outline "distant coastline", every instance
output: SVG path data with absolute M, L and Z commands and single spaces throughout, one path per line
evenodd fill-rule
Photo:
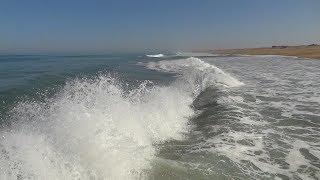
M 316 44 L 309 44 L 311 45 L 291 46 L 276 46 L 259 48 L 255 48 L 235 49 L 225 49 L 215 50 L 201 51 L 204 52 L 214 54 L 228 54 L 233 55 L 231 54 L 252 55 L 278 55 L 289 56 L 293 56 L 301 58 L 320 59 L 320 45 Z

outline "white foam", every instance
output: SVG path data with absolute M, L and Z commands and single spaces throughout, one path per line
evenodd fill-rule
M 157 58 L 165 56 L 162 54 L 154 54 L 152 55 L 145 55 L 148 57 Z
M 219 135 L 219 136 L 208 140 L 204 145 L 209 144 L 215 144 L 215 146 L 207 150 L 225 156 L 232 160 L 243 172 L 250 172 L 253 178 L 259 174 L 271 178 L 270 174 L 281 174 L 290 178 L 299 177 L 302 179 L 315 179 L 306 169 L 311 168 L 318 170 L 319 168 L 311 163 L 300 152 L 301 148 L 309 149 L 312 154 L 318 158 L 319 158 L 319 149 L 314 143 L 311 147 L 309 143 L 298 140 L 280 138 L 281 141 L 285 141 L 289 144 L 290 148 L 285 148 L 273 143 L 268 140 L 270 134 L 275 134 L 277 131 L 271 130 L 264 130 L 258 133 L 254 132 L 245 132 L 233 131 Z M 288 164 L 286 168 L 284 168 L 273 160 L 270 155 L 269 150 L 265 150 L 268 148 L 282 153 L 286 156 L 276 158 Z M 243 161 L 248 161 L 259 169 L 245 169 L 247 168 Z M 248 140 L 251 145 L 238 143 L 243 140 Z M 255 154 L 254 152 L 260 152 L 259 154 Z M 315 174 L 315 176 L 319 176 L 319 174 Z M 268 174 L 263 173 L 270 173 Z
M 205 62 L 198 58 L 191 57 L 187 59 L 171 60 L 166 60 L 155 62 L 150 62 L 145 65 L 150 69 L 167 72 L 179 73 L 192 84 L 199 84 L 200 86 L 199 88 L 202 90 L 214 84 L 219 84 L 227 86 L 232 87 L 243 85 L 243 83 L 238 80 L 227 73 L 224 72 L 220 69 L 212 64 Z
M 245 87 L 241 88 L 236 88 L 227 92 L 228 96 L 219 96 L 217 103 L 226 107 L 230 108 L 235 117 L 226 112 L 226 123 L 218 126 L 215 123 L 211 130 L 215 136 L 208 138 L 205 143 L 200 143 L 196 151 L 208 151 L 216 155 L 228 158 L 242 172 L 250 176 L 254 179 L 285 179 L 284 175 L 289 179 L 319 179 L 319 160 L 320 155 L 319 144 L 319 131 L 316 120 L 319 115 L 319 92 L 319 80 L 317 68 L 319 63 L 308 61 L 294 61 L 290 58 L 277 56 L 250 56 L 246 57 L 231 57 L 207 58 L 206 62 L 214 63 L 222 67 L 226 70 L 230 70 L 236 72 L 247 82 Z M 224 115 L 221 122 L 224 122 Z
M 110 77 L 102 76 L 94 80 L 76 80 L 68 83 L 56 97 L 44 103 L 23 102 L 14 109 L 13 115 L 17 122 L 11 130 L 0 132 L 0 162 L 0 179 L 30 178 L 43 179 L 72 179 L 76 178 L 85 179 L 95 178 L 100 179 L 144 179 L 144 170 L 150 168 L 149 162 L 154 158 L 156 150 L 153 144 L 172 139 L 182 139 L 188 130 L 187 119 L 193 112 L 190 106 L 193 97 L 176 86 L 162 87 L 155 86 L 148 82 L 142 83 L 138 88 L 128 91 L 121 87 L 121 83 Z

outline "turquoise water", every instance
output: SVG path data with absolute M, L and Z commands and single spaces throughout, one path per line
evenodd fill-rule
M 72 56 L 18 55 L 0 56 L 0 118 L 1 122 L 0 139 L 0 179 L 319 179 L 320 161 L 320 61 L 277 56 L 225 56 L 201 54 L 183 53 L 178 55 L 167 55 L 123 54 Z

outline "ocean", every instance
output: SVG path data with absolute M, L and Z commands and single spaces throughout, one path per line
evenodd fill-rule
M 320 179 L 320 61 L 280 56 L 229 56 L 189 53 L 167 54 L 154 54 L 137 53 L 133 54 L 86 55 L 0 55 L 0 179 L 151 179 L 193 179 L 197 180 L 248 179 L 302 179 Z

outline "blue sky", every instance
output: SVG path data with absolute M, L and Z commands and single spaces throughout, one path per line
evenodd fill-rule
M 0 53 L 30 52 L 40 53 L 63 52 L 104 53 L 102 52 L 165 49 L 210 49 L 256 47 L 276 45 L 320 43 L 320 0 L 202 0 L 163 0 L 159 1 L 147 0 L 86 0 L 28 0 L 24 1 L 18 0 L 0 0 Z

